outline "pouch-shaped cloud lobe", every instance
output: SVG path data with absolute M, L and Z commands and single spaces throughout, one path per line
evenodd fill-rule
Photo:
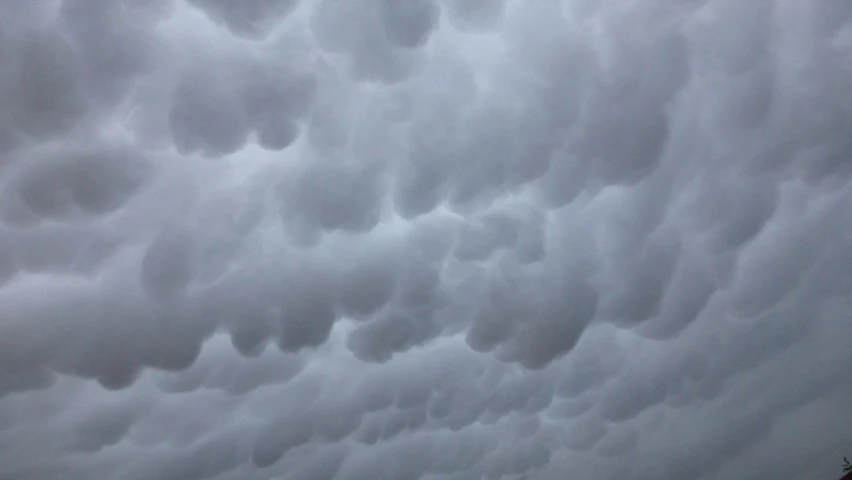
M 34 0 L 0 3 L 0 479 L 64 479 L 488 479 L 831 478 L 852 439 L 852 321 L 852 10 L 848 1 L 724 0 L 673 1 L 370 0 Z

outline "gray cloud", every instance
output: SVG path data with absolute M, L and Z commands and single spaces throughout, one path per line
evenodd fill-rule
M 849 431 L 852 264 L 852 71 L 852 10 L 844 0 L 817 2 L 698 0 L 524 2 L 520 0 L 260 0 L 240 3 L 217 0 L 34 0 L 0 4 L 0 477 L 4 479 L 378 479 L 768 478 L 833 475 L 852 438 Z
M 247 3 L 236 4 L 221 0 L 190 0 L 191 4 L 204 11 L 211 20 L 217 23 L 225 25 L 234 34 L 251 38 L 266 36 L 272 28 L 296 7 L 298 0 L 253 0 Z

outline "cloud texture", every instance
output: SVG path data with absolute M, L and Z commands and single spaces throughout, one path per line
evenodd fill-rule
M 246 0 L 32 0 L 0 2 L 0 478 L 7 480 L 168 480 L 755 479 L 830 477 L 852 444 L 852 42 L 852 3 L 847 1 L 739 0 Z

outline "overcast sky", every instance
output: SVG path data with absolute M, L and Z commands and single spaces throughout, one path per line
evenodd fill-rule
M 852 1 L 831 0 L 0 0 L 0 477 L 4 480 L 720 480 L 835 479 L 852 444 Z

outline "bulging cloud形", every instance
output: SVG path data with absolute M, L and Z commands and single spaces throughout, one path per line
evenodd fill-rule
M 482 0 L 32 0 L 0 3 L 0 475 L 4 480 L 57 479 L 505 479 L 794 478 L 831 473 L 849 441 L 852 357 L 852 68 L 852 8 L 847 1 L 728 0 L 562 1 Z

